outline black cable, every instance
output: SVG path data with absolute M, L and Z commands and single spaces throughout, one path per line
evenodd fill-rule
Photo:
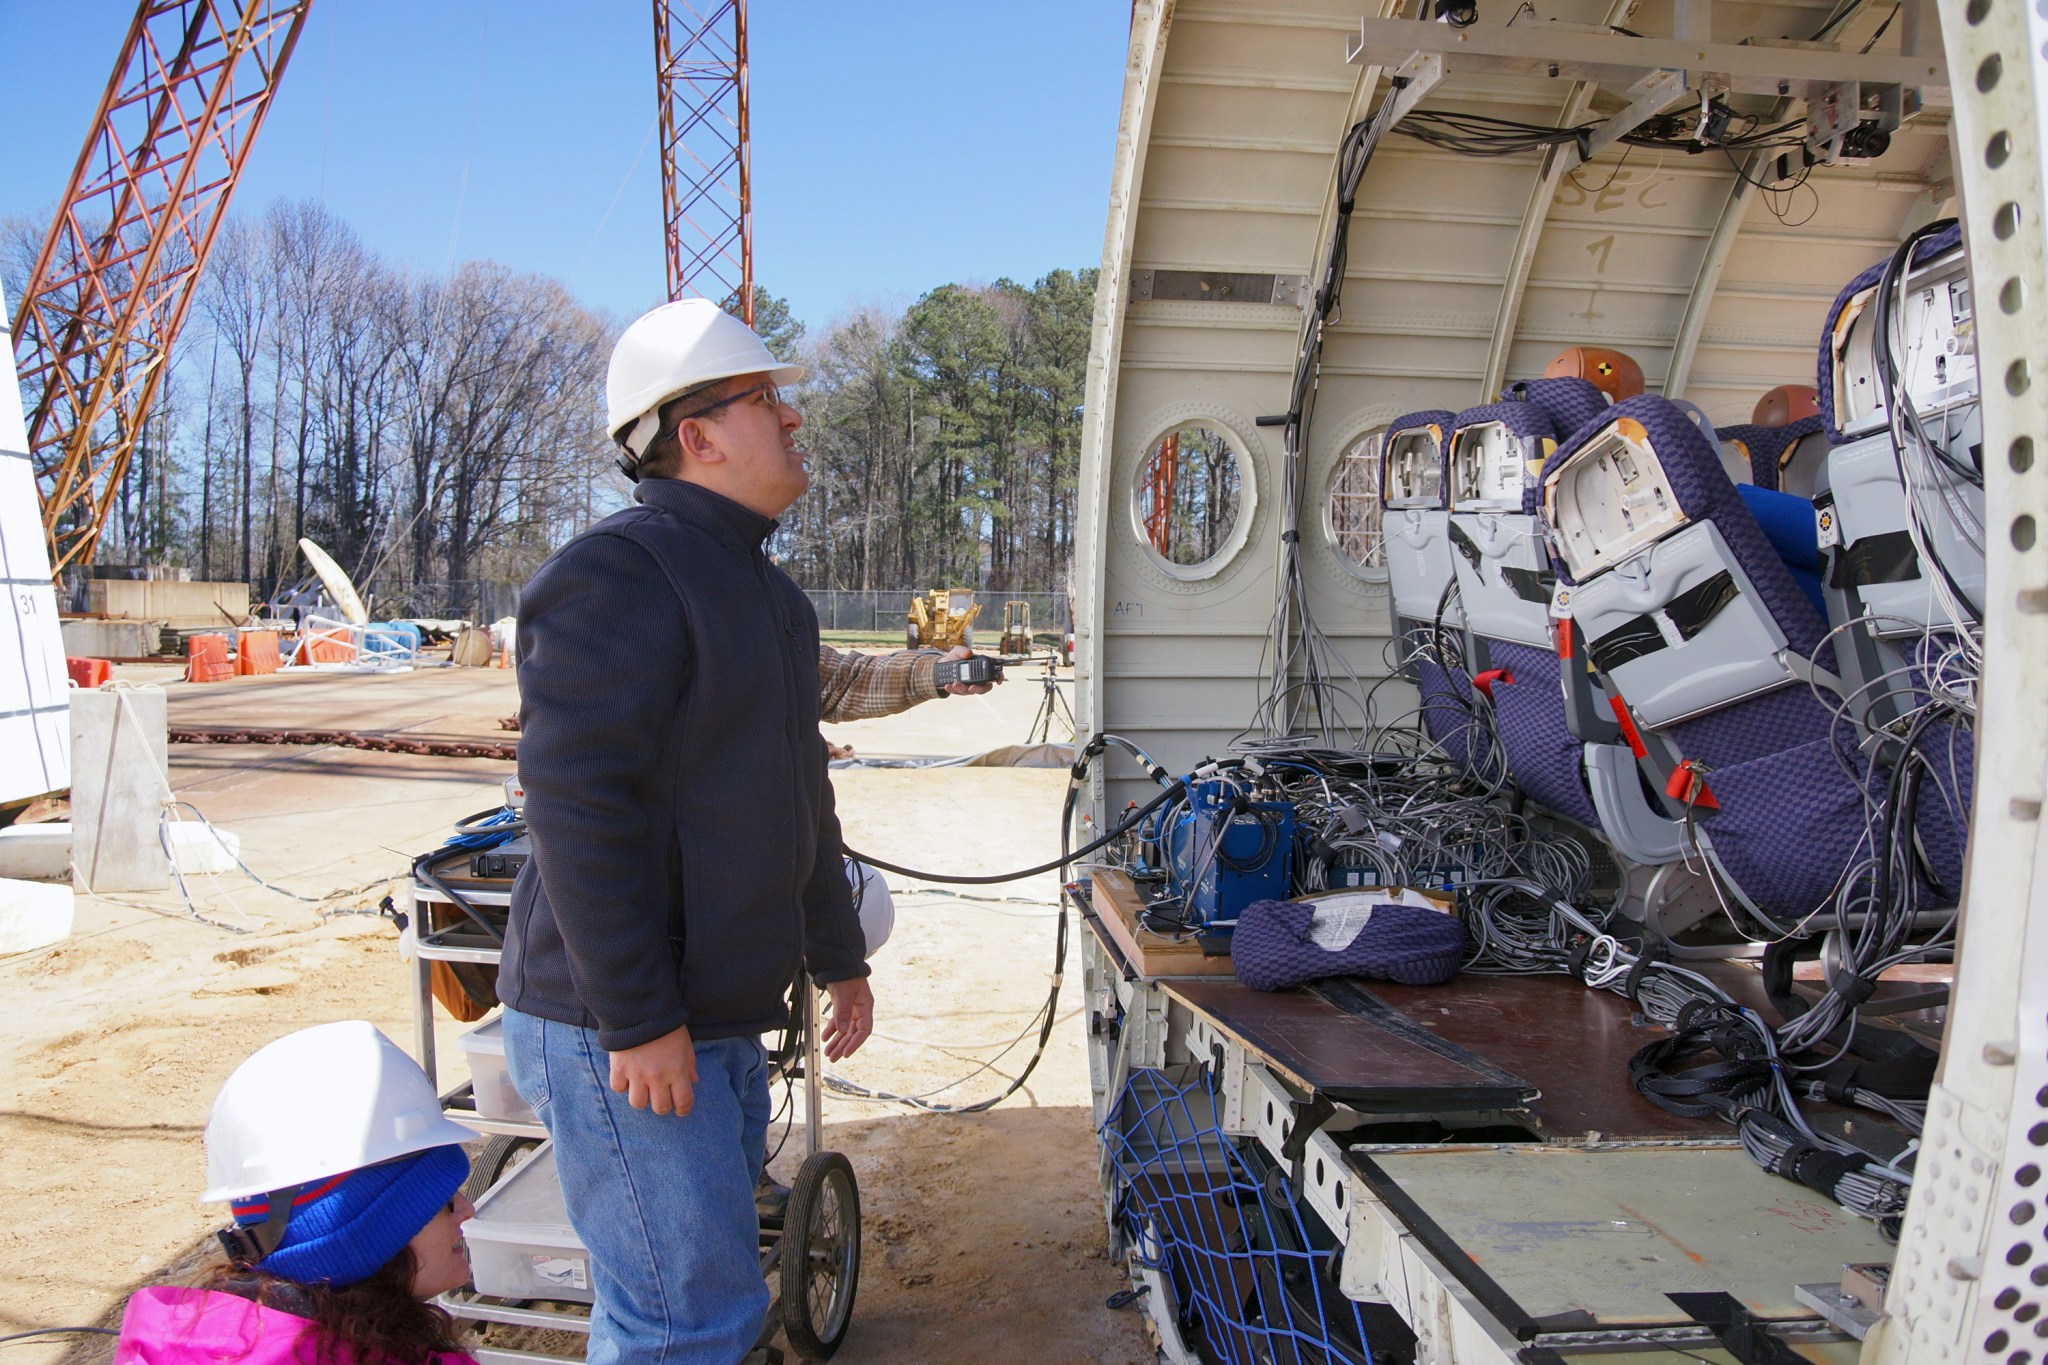
M 412 875 L 444 896 L 485 933 L 498 948 L 504 948 L 504 936 L 502 931 L 492 924 L 459 892 L 445 883 L 429 868 L 429 864 L 456 853 L 465 853 L 473 851 L 465 848 L 451 848 L 445 845 L 415 858 L 411 865 Z M 429 936 L 423 924 L 414 930 L 421 939 Z
M 1905 474 L 1905 450 L 1899 439 L 1899 423 L 1894 416 L 1903 417 L 1920 450 L 1934 457 L 1964 482 L 1981 490 L 1984 475 L 1948 450 L 1946 443 L 1932 441 L 1923 427 L 1909 393 L 1898 377 L 1897 358 L 1892 351 L 1892 312 L 1897 303 L 1897 288 L 1913 265 L 1914 254 L 1921 243 L 1954 226 L 1955 219 L 1941 219 L 1924 226 L 1906 237 L 1880 276 L 1870 307 L 1873 313 L 1872 358 L 1886 406 L 1887 428 L 1897 470 L 1911 497 L 1915 483 Z M 1964 604 L 1981 620 L 1983 610 L 1940 559 L 1930 554 L 1935 569 L 1957 602 Z M 1928 550 L 1935 548 L 1930 534 Z
M 120 1330 L 94 1326 L 64 1326 L 43 1328 L 4 1335 L 0 1335 L 0 1345 L 23 1340 L 63 1334 L 82 1334 L 112 1336 L 119 1337 Z
M 986 1112 L 1021 1089 L 1042 1059 L 1057 1018 L 1057 1002 L 1062 987 L 1069 939 L 1069 923 L 1064 892 L 1060 899 L 1053 970 L 1047 997 L 1037 1017 L 1040 1023 L 1035 1049 L 1017 1076 L 998 1094 L 967 1105 L 948 1105 L 916 1097 L 896 1095 L 867 1088 L 829 1076 L 824 1078 L 827 1084 L 843 1093 L 905 1104 L 931 1112 L 960 1114 Z M 1100 734 L 1082 749 L 1082 756 L 1072 770 L 1060 821 L 1062 857 L 1054 866 L 1063 866 L 1121 835 L 1158 805 L 1182 792 L 1186 784 L 1177 779 L 1144 808 L 1132 814 L 1110 834 L 1083 849 L 1070 852 L 1072 818 L 1087 765 L 1101 751 L 1106 740 L 1112 740 L 1133 753 L 1137 752 L 1129 742 Z M 888 867 L 871 859 L 858 858 L 877 866 Z M 902 874 L 923 878 L 923 874 L 906 872 Z
M 1063 853 L 1060 858 L 1030 868 L 1003 874 L 966 876 L 931 873 L 901 866 L 847 847 L 844 853 L 859 862 L 887 871 L 933 883 L 969 885 L 999 884 L 1062 869 L 1078 859 L 1098 850 L 1127 833 L 1151 813 L 1181 792 L 1185 779 L 1177 779 L 1149 802 L 1129 813 L 1116 827 L 1079 849 Z M 1062 821 L 1064 847 L 1067 822 Z M 1070 787 L 1070 808 L 1072 793 L 1077 787 Z

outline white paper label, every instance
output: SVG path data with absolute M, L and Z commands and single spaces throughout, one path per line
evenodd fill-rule
M 1372 901 L 1345 899 L 1336 903 L 1317 906 L 1312 917 L 1309 934 L 1315 944 L 1326 951 L 1337 952 L 1350 945 L 1372 917 L 1374 905 Z
M 1340 951 L 1351 944 L 1368 923 L 1376 906 L 1388 904 L 1410 906 L 1449 914 L 1450 908 L 1414 889 L 1368 886 L 1320 893 L 1303 899 L 1313 910 L 1308 936 L 1318 947 L 1331 952 Z
M 553 1287 L 588 1290 L 587 1263 L 581 1259 L 561 1256 L 535 1255 L 530 1258 L 534 1276 L 542 1283 Z
M 1549 607 L 1549 616 L 1554 620 L 1563 621 L 1571 619 L 1572 613 L 1571 603 L 1575 592 L 1574 585 L 1568 584 L 1560 580 L 1554 585 Z

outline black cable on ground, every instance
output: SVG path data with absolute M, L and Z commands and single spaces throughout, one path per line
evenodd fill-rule
M 25 1340 L 65 1334 L 74 1334 L 120 1336 L 118 1329 L 93 1326 L 62 1326 L 45 1328 L 14 1333 L 0 1336 L 0 1345 Z
M 965 885 L 986 885 L 1003 883 L 1063 869 L 1078 859 L 1099 850 L 1128 832 L 1149 815 L 1181 791 L 1183 783 L 1176 779 L 1149 802 L 1130 813 L 1116 827 L 1079 849 L 1063 853 L 1060 858 L 1034 867 L 1002 874 L 966 876 L 934 873 L 901 866 L 848 847 L 844 849 L 845 854 L 858 862 L 901 875 L 933 883 Z M 1068 837 L 1069 819 L 1062 817 L 1063 847 Z M 1072 804 L 1071 795 L 1079 787 L 1070 785 L 1069 816 Z

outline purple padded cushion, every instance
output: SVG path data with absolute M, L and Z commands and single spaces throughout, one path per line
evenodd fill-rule
M 1495 640 L 1488 643 L 1489 663 L 1513 676 L 1512 684 L 1504 677 L 1491 686 L 1498 734 L 1507 756 L 1509 772 L 1516 784 L 1535 802 L 1592 830 L 1602 828 L 1583 780 L 1583 744 L 1570 733 L 1565 712 L 1559 663 L 1555 654 L 1529 646 Z
M 1786 451 L 1798 441 L 1821 430 L 1821 417 L 1813 415 L 1781 427 L 1770 427 L 1752 424 L 1740 424 L 1718 428 L 1717 433 L 1721 440 L 1740 442 L 1747 452 L 1753 486 L 1778 492 L 1780 485 L 1780 463 Z
M 1831 671 L 1836 667 L 1831 646 L 1814 655 L 1828 629 L 1824 615 L 1816 610 L 1758 525 L 1720 462 L 1719 454 L 1683 410 L 1657 395 L 1638 395 L 1611 408 L 1608 421 L 1580 430 L 1545 463 L 1541 481 L 1546 482 L 1571 456 L 1616 420 L 1631 416 L 1643 425 L 1659 458 L 1667 482 L 1681 510 L 1693 521 L 1713 521 L 1792 649 Z
M 1436 425 L 1444 437 L 1438 443 L 1438 459 L 1440 475 L 1440 496 L 1439 507 L 1448 507 L 1449 483 L 1448 450 L 1455 414 L 1447 410 L 1422 410 L 1399 417 L 1388 426 L 1381 447 L 1380 488 L 1386 488 L 1387 462 L 1393 439 L 1399 433 L 1415 428 Z
M 1959 899 L 1968 837 L 1974 775 L 1974 734 L 1962 727 L 1942 724 L 1931 726 L 1920 749 L 1928 764 L 1917 797 L 1915 825 L 1928 865 L 1952 904 Z
M 1462 666 L 1444 662 L 1436 652 L 1424 650 L 1431 632 L 1428 624 L 1410 628 L 1405 638 L 1414 663 L 1422 728 L 1450 762 L 1490 786 L 1500 781 L 1497 751 L 1490 742 L 1492 716 L 1474 696 L 1470 678 Z
M 1834 366 L 1832 339 L 1839 316 L 1854 296 L 1877 283 L 1890 260 L 1890 256 L 1876 263 L 1861 272 L 1843 287 L 1828 310 L 1820 337 L 1817 367 L 1818 406 L 1823 426 L 1831 444 L 1840 444 L 1847 439 L 1838 428 L 1833 410 Z M 1913 265 L 1955 248 L 1961 241 L 1960 224 L 1952 222 L 1947 229 L 1921 242 L 1913 252 Z
M 1720 867 L 1748 898 L 1780 921 L 1802 917 L 1826 905 L 1852 861 L 1866 848 L 1863 761 L 1843 726 L 1841 735 L 1826 734 L 1795 744 L 1791 730 L 1752 749 L 1748 759 L 1711 767 L 1706 780 L 1720 808 L 1697 815 L 1711 840 Z M 1702 734 L 1758 708 L 1752 703 L 1729 708 L 1680 728 L 1676 737 L 1683 753 L 1692 758 Z M 1792 697 L 1818 709 L 1803 689 L 1769 694 L 1760 703 Z M 1753 730 L 1757 740 L 1767 739 L 1767 731 Z
M 1529 402 L 1544 409 L 1551 417 L 1561 438 L 1605 416 L 1610 405 L 1607 394 L 1589 381 L 1576 377 L 1556 377 L 1516 382 L 1504 391 L 1503 398 Z
M 1286 990 L 1321 977 L 1361 976 L 1420 986 L 1438 984 L 1455 975 L 1465 954 L 1465 935 L 1462 921 L 1453 915 L 1414 906 L 1386 903 L 1375 905 L 1370 918 L 1351 943 L 1335 951 L 1322 948 L 1309 935 L 1314 910 L 1308 902 L 1265 900 L 1252 902 L 1242 910 L 1230 945 L 1236 978 L 1249 988 L 1264 991 Z

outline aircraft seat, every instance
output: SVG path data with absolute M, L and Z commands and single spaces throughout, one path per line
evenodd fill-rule
M 1572 585 L 1571 610 L 1591 658 L 1640 729 L 1654 733 L 1688 770 L 1652 776 L 1677 779 L 1681 793 L 1697 779 L 1691 813 L 1700 841 L 1741 897 L 1775 917 L 1796 918 L 1824 905 L 1857 850 L 1865 828 L 1862 756 L 1810 690 L 1811 668 L 1834 671 L 1825 618 L 1801 589 L 1729 478 L 1714 445 L 1680 406 L 1646 395 L 1615 406 L 1607 422 L 1580 433 L 1545 462 L 1540 491 L 1562 578 Z
M 1491 745 L 1475 707 L 1464 645 L 1464 617 L 1455 584 L 1448 533 L 1448 446 L 1455 414 L 1445 410 L 1424 410 L 1399 417 L 1387 427 L 1381 450 L 1382 521 L 1396 638 L 1403 665 L 1417 687 L 1422 728 L 1454 764 L 1473 770 L 1475 752 L 1491 754 Z M 1489 766 L 1482 757 L 1478 776 Z
M 1719 439 L 1738 445 L 1749 469 L 1748 482 L 1759 488 L 1786 492 L 1810 499 L 1813 492 L 1814 464 L 1826 447 L 1817 413 L 1780 427 L 1745 423 L 1718 428 Z
M 1450 457 L 1450 540 L 1472 647 L 1475 685 L 1489 697 L 1509 774 L 1528 796 L 1552 811 L 1596 831 L 1603 825 L 1586 786 L 1583 742 L 1567 723 L 1564 683 L 1551 632 L 1550 601 L 1555 579 L 1535 504 L 1535 476 L 1567 423 L 1580 426 L 1607 407 L 1607 396 L 1586 380 L 1564 377 L 1512 385 L 1506 400 L 1465 410 L 1456 419 Z

